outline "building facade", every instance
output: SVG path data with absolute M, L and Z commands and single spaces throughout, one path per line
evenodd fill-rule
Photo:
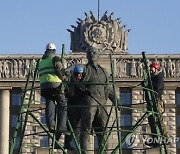
M 40 59 L 41 55 L 32 56 L 30 55 L 1 55 L 0 58 L 0 153 L 2 154 L 9 153 L 9 149 L 10 145 L 13 141 L 13 136 L 12 136 L 16 126 L 18 114 L 19 114 L 22 100 L 22 97 L 27 79 L 29 69 L 35 70 L 37 60 Z M 124 131 L 129 129 L 142 117 L 146 110 L 146 103 L 144 103 L 144 96 L 142 86 L 137 86 L 143 79 L 143 66 L 141 61 L 142 57 L 141 55 L 125 54 L 112 54 L 112 59 L 110 62 L 110 55 L 106 53 L 101 53 L 99 62 L 105 69 L 106 67 L 110 81 L 112 78 L 111 61 L 114 66 L 113 70 L 116 83 L 116 90 L 120 98 L 121 104 L 134 109 L 124 109 L 118 112 L 118 118 L 120 122 L 122 137 L 126 134 Z M 180 72 L 179 68 L 180 64 L 180 55 L 147 55 L 149 65 L 153 61 L 157 61 L 160 65 L 165 77 L 165 89 L 163 94 L 163 98 L 165 105 L 165 110 L 164 114 L 165 124 L 168 130 L 170 137 L 175 140 L 168 146 L 168 149 L 171 154 L 180 153 L 180 142 L 177 141 L 180 135 L 180 125 Z M 47 153 L 50 151 L 49 147 L 51 143 L 51 140 L 46 133 L 41 133 L 42 129 L 32 117 L 28 115 L 27 126 L 23 138 L 23 153 L 26 154 L 38 153 L 36 154 Z M 37 76 L 35 84 L 36 88 L 31 100 L 31 108 L 34 114 L 44 125 L 46 124 L 45 120 L 44 111 L 45 104 L 44 99 L 40 97 L 39 81 Z M 141 135 L 145 132 L 149 132 L 149 127 L 146 120 L 137 130 L 138 138 L 139 138 L 138 143 L 133 149 L 128 147 L 125 143 L 123 153 L 149 153 L 142 143 L 145 136 Z M 77 64 L 86 64 L 87 61 L 85 53 L 70 53 L 65 56 L 65 65 L 66 67 Z M 109 139 L 109 149 L 113 149 L 118 145 L 117 126 L 115 125 Z M 92 149 L 97 148 L 96 137 L 92 135 L 91 145 Z M 115 110 L 113 111 L 109 125 L 111 126 L 116 117 Z M 15 149 L 18 149 L 18 142 L 21 137 L 21 132 L 18 132 Z M 24 102 L 28 104 L 30 94 L 27 93 Z M 28 87 L 31 90 L 32 80 L 31 78 Z M 23 126 L 24 120 L 24 114 L 21 121 Z M 29 76 L 33 77 L 34 70 Z M 29 64 L 32 60 L 32 65 Z
M 125 29 L 127 25 L 121 25 L 121 18 L 113 19 L 113 11 L 109 16 L 107 12 L 105 12 L 101 19 L 96 19 L 93 13 L 90 10 L 90 14 L 85 13 L 85 19 L 78 18 L 76 22 L 77 26 L 71 25 L 71 29 L 66 29 L 70 32 L 71 42 L 71 47 L 72 53 L 65 55 L 65 68 L 78 64 L 86 64 L 87 62 L 86 54 L 85 50 L 87 46 L 92 46 L 95 48 L 99 49 L 100 55 L 99 63 L 107 70 L 111 85 L 114 76 L 115 82 L 115 87 L 114 91 L 120 96 L 120 103 L 123 107 L 120 111 L 116 112 L 114 106 L 111 115 L 109 115 L 108 131 L 111 131 L 108 141 L 109 154 L 115 149 L 122 150 L 123 154 L 133 153 L 134 154 L 138 154 L 153 153 L 145 147 L 144 141 L 147 137 L 146 133 L 150 133 L 147 119 L 140 125 L 138 127 L 134 133 L 136 137 L 132 145 L 127 141 L 120 149 L 118 148 L 121 140 L 137 122 L 146 112 L 146 103 L 144 99 L 144 93 L 140 84 L 143 79 L 143 75 L 144 67 L 142 61 L 142 55 L 128 54 L 128 34 L 131 29 Z M 43 126 L 46 126 L 45 115 L 45 101 L 40 95 L 39 80 L 38 75 L 34 75 L 37 63 L 42 55 L 0 55 L 0 154 L 9 154 L 10 145 L 16 140 L 13 154 L 18 153 L 19 146 L 19 142 L 23 137 L 22 148 L 22 154 L 46 154 L 50 153 L 51 141 L 50 137 L 43 130 L 37 122 L 37 118 L 41 122 Z M 147 55 L 147 62 L 149 66 L 151 62 L 155 61 L 160 64 L 165 80 L 165 87 L 163 97 L 165 108 L 163 116 L 165 121 L 164 122 L 169 133 L 169 138 L 173 140 L 168 146 L 168 150 L 170 154 L 180 153 L 180 143 L 178 140 L 180 136 L 180 68 L 180 55 L 165 55 Z M 90 142 L 92 153 L 98 149 L 97 137 L 92 134 Z M 17 132 L 16 138 L 12 137 L 17 125 L 18 116 L 21 116 L 19 129 Z M 108 99 L 108 113 L 113 105 Z M 29 114 L 26 118 L 27 111 L 33 114 L 33 116 Z M 25 130 L 21 131 L 25 123 L 26 125 Z M 62 153 L 62 151 L 55 150 L 56 153 Z M 70 153 L 75 153 L 75 151 L 67 151 Z M 37 77 L 36 78 L 34 83 L 33 77 Z M 118 132 L 120 132 L 120 136 L 118 138 Z M 63 135 L 61 141 L 63 145 Z M 30 107 L 30 111 L 26 108 Z M 157 148 L 155 152 L 159 152 Z M 33 88 L 33 93 L 30 92 Z M 111 53 L 112 58 L 109 57 Z

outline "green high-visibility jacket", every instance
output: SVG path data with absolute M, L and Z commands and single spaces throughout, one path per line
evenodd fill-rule
M 44 59 L 41 59 L 38 66 L 39 73 L 40 79 L 40 83 L 43 84 L 41 83 L 45 83 L 52 82 L 50 83 L 56 82 L 60 83 L 63 81 L 57 76 L 56 71 L 54 67 L 53 61 L 54 55 L 52 57 L 52 55 Z

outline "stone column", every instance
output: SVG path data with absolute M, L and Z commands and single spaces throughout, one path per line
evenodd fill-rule
M 134 126 L 137 122 L 138 121 L 140 120 L 145 113 L 146 111 L 146 106 L 144 106 L 141 104 L 139 103 L 143 103 L 143 93 L 142 89 L 133 89 L 132 92 L 132 106 L 130 106 L 135 108 L 132 111 L 132 125 Z M 143 140 L 143 135 L 140 133 L 143 133 L 143 128 L 140 124 L 135 131 L 139 133 L 134 133 L 136 136 L 135 140 L 132 145 L 133 148 L 142 149 L 144 148 L 144 144 L 142 138 Z M 133 149 L 132 154 L 141 154 L 143 153 L 142 150 L 134 150 Z M 147 119 L 143 121 L 143 124 L 147 123 Z
M 9 152 L 9 123 L 10 109 L 9 111 L 10 107 L 10 94 L 9 90 L 2 90 L 1 88 L 0 93 L 0 154 L 8 154 Z
M 168 152 L 170 153 L 174 153 L 178 152 L 176 150 L 176 110 L 175 93 L 175 89 L 171 87 L 171 89 L 168 89 L 164 90 L 163 97 L 163 98 L 165 105 L 165 112 L 164 115 L 163 113 L 164 123 L 168 132 L 169 140 L 167 141 L 172 141 L 172 142 L 168 147 Z

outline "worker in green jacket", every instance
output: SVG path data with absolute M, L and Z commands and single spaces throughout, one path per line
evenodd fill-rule
M 46 50 L 39 63 L 38 68 L 40 78 L 41 96 L 45 97 L 46 103 L 46 107 L 45 111 L 46 117 L 47 126 L 48 126 L 50 132 L 54 133 L 55 132 L 56 134 L 56 140 L 60 140 L 59 139 L 62 133 L 67 133 L 66 123 L 67 121 L 67 103 L 62 86 L 64 69 L 62 65 L 61 61 L 59 57 L 55 55 L 56 50 L 56 46 L 52 43 L 48 43 L 46 47 Z M 57 129 L 55 130 L 55 113 L 57 113 Z

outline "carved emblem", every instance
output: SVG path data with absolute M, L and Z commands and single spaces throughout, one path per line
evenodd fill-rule
M 102 50 L 102 51 L 106 49 L 108 49 L 113 50 L 112 45 L 114 36 L 114 32 L 113 31 L 112 26 L 105 22 L 101 21 L 99 23 L 97 22 L 94 23 L 89 25 L 85 30 L 84 32 L 84 36 L 85 42 L 86 42 L 91 46 L 95 47 Z
M 127 53 L 128 47 L 127 39 L 129 30 L 131 29 L 124 31 L 125 26 L 127 25 L 120 26 L 120 18 L 113 20 L 112 15 L 113 17 L 113 12 L 108 16 L 106 11 L 100 20 L 96 20 L 96 19 L 92 12 L 90 10 L 90 15 L 89 17 L 87 13 L 85 13 L 86 18 L 83 20 L 79 18 L 76 18 L 79 20 L 75 23 L 79 24 L 76 26 L 72 25 L 70 26 L 74 29 L 73 30 L 67 29 L 70 33 L 71 39 L 71 48 L 72 52 L 83 52 L 86 47 L 90 45 L 98 49 L 102 52 L 119 52 L 124 54 Z

